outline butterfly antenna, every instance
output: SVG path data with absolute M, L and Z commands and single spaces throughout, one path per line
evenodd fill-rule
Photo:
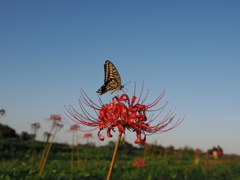
M 122 92 L 123 90 L 123 92 L 125 95 L 128 91 L 128 89 L 126 88 L 125 87 L 125 85 L 131 82 L 130 80 L 129 82 L 124 84 L 123 87 Z M 124 88 L 125 89 L 126 89 L 127 91 L 125 94 Z
M 122 86 L 124 86 L 129 83 L 132 81 L 130 81 L 126 83 Z

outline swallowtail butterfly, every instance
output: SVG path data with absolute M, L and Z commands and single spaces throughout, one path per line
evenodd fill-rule
M 102 87 L 98 89 L 97 93 L 99 93 L 101 95 L 111 90 L 110 94 L 114 93 L 116 91 L 120 91 L 124 86 L 121 85 L 121 78 L 119 73 L 118 72 L 118 71 L 112 62 L 108 60 L 107 59 L 104 65 L 104 70 L 105 76 L 104 81 L 104 85 L 100 86 Z

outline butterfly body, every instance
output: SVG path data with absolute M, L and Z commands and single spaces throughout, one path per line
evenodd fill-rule
M 110 94 L 114 93 L 116 91 L 120 91 L 124 86 L 121 85 L 121 78 L 119 73 L 118 72 L 118 71 L 112 62 L 108 60 L 107 59 L 104 65 L 104 70 L 105 76 L 104 81 L 104 85 L 100 86 L 102 87 L 98 89 L 97 93 L 99 93 L 101 95 L 109 91 L 111 91 Z

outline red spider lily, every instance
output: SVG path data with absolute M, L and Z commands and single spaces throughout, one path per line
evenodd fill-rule
M 85 133 L 83 137 L 84 138 L 92 138 L 92 136 L 93 138 L 92 133 Z
M 79 100 L 79 104 L 83 114 L 78 113 L 72 106 L 68 106 L 70 107 L 65 109 L 69 112 L 65 114 L 72 120 L 77 123 L 88 126 L 95 127 L 94 129 L 90 130 L 91 131 L 99 128 L 98 136 L 101 141 L 105 140 L 99 136 L 102 130 L 107 130 L 107 136 L 112 137 L 111 131 L 115 131 L 115 128 L 118 128 L 118 132 L 125 133 L 125 129 L 131 130 L 136 133 L 137 139 L 134 143 L 144 143 L 146 140 L 146 133 L 153 134 L 159 134 L 165 132 L 174 128 L 180 124 L 184 118 L 181 121 L 180 119 L 171 127 L 169 129 L 163 130 L 169 123 L 171 123 L 175 116 L 174 111 L 170 111 L 162 121 L 155 125 L 150 125 L 161 113 L 164 109 L 168 103 L 167 101 L 164 106 L 153 111 L 159 111 L 155 117 L 152 115 L 148 119 L 146 114 L 151 108 L 159 103 L 165 93 L 165 90 L 159 95 L 155 101 L 147 105 L 144 105 L 148 92 L 144 98 L 141 98 L 142 94 L 142 89 L 138 100 L 134 94 L 130 100 L 129 95 L 124 94 L 119 97 L 115 96 L 110 103 L 104 104 L 100 101 L 101 106 L 96 105 L 86 94 L 82 89 L 81 92 L 82 96 Z M 93 109 L 99 118 L 95 118 L 88 113 L 84 107 L 84 104 L 89 107 Z
M 0 110 L 0 115 L 3 115 L 7 112 L 3 109 Z
M 133 162 L 133 166 L 137 167 L 138 168 L 143 167 L 147 167 L 148 165 L 145 160 L 144 160 L 139 157 L 138 157 L 134 159 Z
M 37 131 L 40 127 L 40 123 L 35 123 L 31 124 L 32 131 L 33 130 L 36 134 Z
M 59 131 L 62 127 L 63 129 L 63 124 L 60 124 L 56 122 L 53 122 L 53 123 L 52 127 L 56 127 L 59 128 Z
M 60 119 L 62 119 L 60 115 L 51 115 L 49 119 L 47 120 L 60 121 L 62 120 Z
M 47 142 L 52 134 L 48 132 L 44 132 L 44 136 L 43 134 L 45 140 L 46 137 L 47 140 Z
M 202 152 L 199 150 L 197 149 L 193 151 L 195 153 L 193 154 L 197 156 L 201 155 Z
M 6 115 L 6 111 L 4 109 L 0 109 L 0 118 Z
M 73 125 L 72 125 L 68 131 L 73 131 L 81 129 L 79 128 L 81 127 L 77 124 Z

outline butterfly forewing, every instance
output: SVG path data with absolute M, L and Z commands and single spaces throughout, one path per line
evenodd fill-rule
M 111 94 L 116 91 L 120 91 L 124 86 L 121 85 L 121 80 L 120 75 L 117 70 L 113 63 L 108 60 L 106 60 L 104 67 L 104 75 L 105 73 L 104 85 L 96 92 L 99 93 L 101 95 L 107 92 L 108 91 L 113 90 L 109 93 Z
M 109 68 L 110 61 L 107 60 L 104 65 L 104 76 L 105 74 L 104 82 L 107 82 L 110 78 L 110 66 Z

